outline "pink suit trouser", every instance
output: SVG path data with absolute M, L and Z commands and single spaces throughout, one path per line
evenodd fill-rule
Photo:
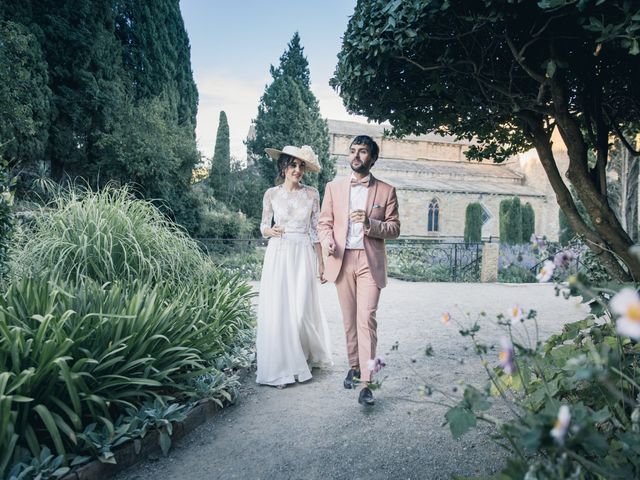
M 346 339 L 347 353 L 350 367 L 354 368 L 359 366 L 361 373 L 360 379 L 364 382 L 371 382 L 371 373 L 368 368 L 368 361 L 375 357 L 377 342 L 377 327 L 376 314 L 381 290 L 374 280 L 369 269 L 365 251 L 361 249 L 346 249 L 344 255 L 341 270 L 335 283 L 342 312 Z

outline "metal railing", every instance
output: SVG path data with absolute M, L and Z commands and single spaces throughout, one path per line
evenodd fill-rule
M 480 266 L 482 255 L 482 243 L 442 242 L 425 239 L 398 239 L 387 242 L 387 248 L 389 264 L 389 274 L 397 278 L 418 281 L 450 281 L 454 282 L 467 281 L 474 282 L 480 279 Z

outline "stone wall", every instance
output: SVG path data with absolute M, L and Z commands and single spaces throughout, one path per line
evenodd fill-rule
M 446 179 L 486 181 L 504 186 L 504 192 L 509 192 L 508 185 L 523 184 L 529 187 L 540 195 L 518 195 L 522 203 L 531 203 L 535 213 L 535 233 L 546 237 L 553 241 L 557 240 L 559 232 L 558 208 L 553 191 L 540 164 L 535 151 L 526 152 L 508 166 L 523 178 L 491 177 L 491 171 L 487 176 L 487 169 L 483 169 L 480 176 L 455 171 L 455 162 L 464 161 L 464 151 L 468 148 L 467 144 L 419 140 L 398 140 L 379 136 L 374 138 L 381 147 L 381 157 L 392 159 L 416 160 L 421 159 L 444 160 L 452 162 L 452 171 L 434 175 L 424 172 L 385 171 L 380 177 L 393 185 L 393 178 L 424 178 L 429 177 Z M 513 197 L 513 193 L 489 194 L 430 191 L 407 189 L 398 189 L 402 227 L 401 232 L 403 236 L 446 238 L 463 237 L 466 207 L 469 203 L 480 202 L 492 217 L 484 224 L 482 232 L 484 238 L 499 238 L 499 205 L 502 200 Z M 330 152 L 335 155 L 347 155 L 353 136 L 331 133 Z M 439 202 L 439 232 L 427 232 L 428 205 L 435 197 Z M 554 136 L 554 151 L 561 173 L 566 170 L 566 149 L 560 140 Z M 338 168 L 338 176 L 350 174 L 348 167 Z M 429 160 L 424 160 L 427 167 Z
M 411 190 L 398 190 L 398 194 L 402 236 L 433 237 L 438 238 L 463 237 L 464 233 L 465 214 L 468 203 L 476 202 L 481 203 L 491 216 L 483 226 L 482 233 L 483 238 L 499 238 L 499 205 L 502 200 L 512 197 L 505 195 L 482 195 L 467 193 L 454 193 L 434 192 Z M 523 204 L 530 202 L 536 214 L 535 229 L 537 234 L 544 235 L 553 241 L 557 240 L 559 228 L 558 224 L 557 207 L 549 209 L 549 205 L 545 198 L 524 196 L 519 198 Z M 428 232 L 427 228 L 428 216 L 428 206 L 432 199 L 437 199 L 439 204 L 439 232 Z

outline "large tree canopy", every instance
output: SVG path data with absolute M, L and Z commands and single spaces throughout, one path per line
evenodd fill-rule
M 628 251 L 632 241 L 618 221 L 607 201 L 606 168 L 610 140 L 613 135 L 620 137 L 628 149 L 634 149 L 623 133 L 640 121 L 640 8 L 636 2 L 591 0 L 543 0 L 539 1 L 487 0 L 480 1 L 440 0 L 425 2 L 359 0 L 346 32 L 332 84 L 339 92 L 349 110 L 377 121 L 389 121 L 398 135 L 436 131 L 478 141 L 467 156 L 480 160 L 487 158 L 499 162 L 518 152 L 534 147 L 573 229 L 592 247 L 611 274 L 620 279 L 640 278 L 640 262 Z M 552 150 L 551 134 L 556 127 L 560 131 L 570 159 L 567 176 L 586 209 L 592 225 L 582 219 L 557 167 Z
M 4 126 L 0 128 L 0 154 L 22 167 L 43 159 L 50 164 L 53 179 L 59 181 L 81 178 L 95 188 L 113 180 L 136 185 L 136 192 L 148 198 L 160 199 L 169 214 L 192 231 L 198 221 L 189 187 L 192 168 L 199 159 L 194 131 L 198 97 L 190 65 L 190 47 L 177 0 L 156 0 L 150 3 L 131 0 L 78 0 L 71 2 L 48 0 L 4 0 L 0 5 L 0 88 Z

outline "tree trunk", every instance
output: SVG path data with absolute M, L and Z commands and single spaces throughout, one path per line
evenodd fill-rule
M 617 252 L 611 248 L 598 232 L 593 230 L 584 222 L 577 209 L 570 192 L 558 170 L 553 153 L 549 134 L 544 130 L 541 120 L 529 116 L 523 115 L 530 137 L 556 196 L 557 202 L 565 214 L 571 227 L 575 233 L 582 236 L 590 249 L 595 253 L 599 260 L 612 277 L 620 281 L 630 281 L 630 275 L 616 259 Z M 628 246 L 625 251 L 628 255 Z M 578 187 L 574 185 L 577 191 Z
M 575 189 L 577 195 L 584 205 L 593 225 L 592 233 L 596 235 L 598 248 L 617 256 L 628 269 L 627 273 L 614 258 L 617 269 L 603 254 L 598 254 L 605 267 L 614 278 L 621 281 L 628 281 L 634 279 L 640 279 L 640 262 L 637 257 L 629 252 L 633 242 L 620 223 L 607 201 L 606 196 L 601 193 L 599 186 L 594 185 L 589 173 L 588 162 L 588 153 L 583 134 L 577 121 L 568 110 L 566 96 L 563 87 L 555 77 L 550 83 L 556 122 L 560 133 L 567 148 L 569 159 L 568 177 Z M 566 212 L 570 222 L 569 212 Z M 593 241 L 587 237 L 588 242 Z
M 621 199 L 620 213 L 621 221 L 626 231 L 634 243 L 638 243 L 638 183 L 640 171 L 638 161 L 632 157 L 628 149 L 621 145 L 620 179 L 621 189 L 620 195 Z

